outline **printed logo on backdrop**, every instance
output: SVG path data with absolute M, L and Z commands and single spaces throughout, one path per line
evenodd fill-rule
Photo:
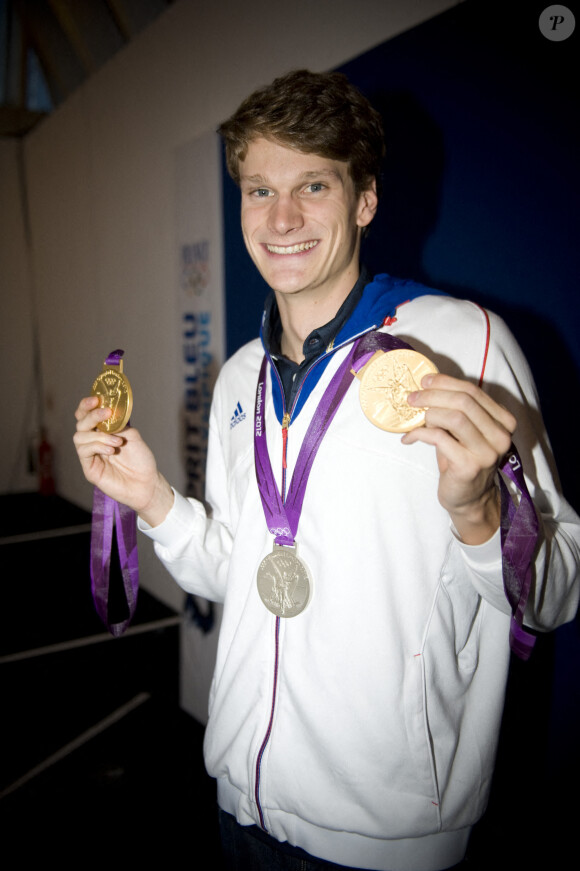
M 181 246 L 181 287 L 188 294 L 192 296 L 201 296 L 210 284 L 209 247 L 208 239 L 195 243 Z
M 221 186 L 221 146 L 217 133 L 211 132 L 181 145 L 176 149 L 174 167 L 175 239 L 172 284 L 177 311 L 175 321 L 175 346 L 178 352 L 178 367 L 173 385 L 179 409 L 178 429 L 180 474 L 176 487 L 186 495 L 203 501 L 205 492 L 205 474 L 210 408 L 213 388 L 225 354 L 225 340 L 223 272 L 223 224 Z M 188 595 L 185 604 L 185 616 L 181 644 L 180 705 L 202 723 L 207 722 L 208 695 L 214 668 L 220 607 L 195 595 Z
M 182 313 L 183 429 L 182 438 L 186 481 L 185 494 L 202 501 L 204 497 L 208 432 L 215 361 L 212 352 L 212 320 L 211 311 L 203 306 L 201 298 L 210 284 L 209 256 L 210 246 L 208 239 L 181 246 L 181 287 L 187 297 L 195 297 L 195 311 L 184 305 Z M 215 620 L 214 604 L 189 594 L 186 598 L 185 611 L 193 622 L 206 634 L 212 630 Z
M 209 264 L 210 244 L 207 239 L 181 246 L 181 286 L 186 295 L 195 294 L 197 306 L 189 308 L 186 304 L 181 314 L 182 323 L 183 421 L 183 455 L 186 479 L 185 490 L 187 495 L 201 500 L 204 496 L 204 482 L 210 409 L 213 384 L 216 365 L 212 351 L 212 314 L 210 309 L 203 306 L 200 299 L 209 284 Z

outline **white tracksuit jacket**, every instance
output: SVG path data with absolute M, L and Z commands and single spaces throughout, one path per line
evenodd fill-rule
M 219 804 L 242 824 L 260 824 L 273 836 L 337 864 L 393 871 L 433 871 L 461 860 L 471 827 L 485 810 L 493 768 L 509 659 L 509 608 L 503 591 L 499 534 L 481 547 L 460 544 L 437 497 L 438 472 L 434 448 L 424 444 L 402 445 L 400 436 L 382 431 L 366 420 L 359 403 L 359 381 L 354 379 L 322 443 L 311 471 L 296 541 L 314 581 L 313 597 L 302 615 L 279 620 L 264 607 L 256 589 L 257 566 L 272 549 L 254 472 L 253 413 L 258 372 L 264 351 L 258 339 L 245 346 L 224 365 L 216 386 L 211 414 L 207 482 L 210 519 L 200 503 L 176 495 L 175 506 L 163 524 L 147 531 L 165 565 L 183 589 L 225 604 L 204 749 L 208 772 L 218 779 Z M 489 347 L 485 313 L 473 303 L 426 294 L 396 308 L 396 322 L 386 328 L 432 359 L 442 372 L 477 382 L 484 368 L 484 389 L 513 412 L 519 422 L 515 440 L 542 527 L 526 623 L 543 631 L 573 618 L 577 606 L 580 521 L 561 495 L 529 368 L 505 324 L 492 314 Z M 289 426 L 288 482 L 312 412 L 347 350 L 339 342 L 319 380 L 312 378 L 306 403 Z M 368 329 L 394 310 L 389 295 L 396 282 L 382 275 L 364 292 L 353 327 Z M 281 487 L 282 433 L 274 408 L 270 374 L 265 405 L 268 446 L 274 473 Z M 246 418 L 233 425 L 232 416 L 240 406 Z

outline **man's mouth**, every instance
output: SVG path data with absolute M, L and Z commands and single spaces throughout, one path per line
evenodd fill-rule
M 318 240 L 313 240 L 300 243 L 290 246 L 279 246 L 266 243 L 266 248 L 270 253 L 286 255 L 287 254 L 296 254 L 310 249 L 314 247 L 318 244 Z

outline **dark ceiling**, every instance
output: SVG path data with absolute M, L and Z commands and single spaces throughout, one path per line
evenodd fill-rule
M 174 0 L 0 0 L 0 136 L 21 136 L 48 114 L 110 58 L 164 11 Z

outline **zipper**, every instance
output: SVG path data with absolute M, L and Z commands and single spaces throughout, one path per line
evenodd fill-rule
M 276 705 L 279 671 L 280 617 L 276 617 L 274 632 L 274 662 L 273 681 L 270 714 L 266 731 L 256 759 L 254 793 L 260 824 L 263 831 L 268 832 L 265 822 L 260 796 L 261 774 L 262 760 L 271 736 Z M 291 412 L 286 412 L 284 392 L 280 377 L 273 363 L 269 354 L 267 354 L 271 370 L 277 377 L 283 403 L 282 436 L 283 447 L 282 456 L 282 481 L 281 494 L 282 502 L 285 502 L 286 492 L 287 447 L 288 429 L 291 418 Z
M 276 375 L 282 398 L 283 416 L 282 423 L 283 448 L 285 451 L 288 431 L 292 416 L 307 379 L 315 367 L 337 351 L 353 343 L 367 333 L 379 329 L 378 325 L 373 325 L 363 330 L 351 337 L 345 340 L 339 345 L 335 347 L 328 347 L 322 355 L 314 361 L 306 372 L 292 404 L 290 411 L 286 411 L 283 386 L 280 377 L 269 352 L 265 352 L 269 362 L 271 370 Z M 285 493 L 282 491 L 282 499 L 285 500 Z M 283 452 L 283 462 L 285 458 L 285 454 Z M 287 467 L 283 464 L 284 469 Z
M 272 372 L 276 374 L 282 398 L 283 415 L 282 420 L 282 479 L 281 498 L 285 503 L 286 493 L 287 453 L 288 433 L 292 415 L 307 379 L 315 367 L 328 356 L 343 347 L 355 341 L 367 332 L 378 327 L 374 326 L 366 329 L 335 347 L 327 350 L 322 356 L 315 360 L 306 372 L 296 395 L 291 410 L 286 412 L 284 392 L 280 377 L 269 353 L 266 352 Z M 260 797 L 261 769 L 262 760 L 272 733 L 274 716 L 276 707 L 279 671 L 280 637 L 280 617 L 276 617 L 274 635 L 274 663 L 273 684 L 269 719 L 266 731 L 256 759 L 254 793 L 261 828 L 267 833 Z
M 275 643 L 274 674 L 274 679 L 269 720 L 266 732 L 260 748 L 256 762 L 254 794 L 256 804 L 259 816 L 260 826 L 267 833 L 260 797 L 260 789 L 261 769 L 262 759 L 270 739 L 273 726 L 273 722 L 276 704 L 279 666 L 279 647 L 280 617 L 276 617 L 275 622 L 275 633 L 274 637 Z
M 288 429 L 290 422 L 291 416 L 289 413 L 285 413 L 283 417 L 282 424 L 282 441 L 283 445 L 282 458 L 282 466 L 285 474 L 287 467 L 287 449 Z

